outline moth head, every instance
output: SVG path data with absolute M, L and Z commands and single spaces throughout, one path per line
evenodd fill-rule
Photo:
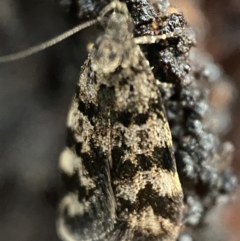
M 123 45 L 124 43 L 124 41 L 130 38 L 132 38 L 133 34 L 133 25 L 131 17 L 127 14 L 126 16 L 126 14 L 114 12 L 115 13 L 112 13 L 108 21 L 108 22 L 105 34 L 112 38 L 114 40 L 118 42 L 122 42 Z
M 92 52 L 92 60 L 93 58 L 92 64 L 93 70 L 106 74 L 114 72 L 118 66 L 120 66 L 125 55 L 127 55 L 129 43 L 133 41 L 133 33 L 132 35 L 133 27 L 131 17 L 127 14 L 119 13 L 115 12 L 110 15 L 105 32 L 102 36 L 97 39 L 95 46 Z

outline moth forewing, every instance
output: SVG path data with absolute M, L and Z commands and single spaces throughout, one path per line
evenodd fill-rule
M 69 113 L 67 125 L 68 129 L 68 141 L 60 160 L 60 167 L 66 181 L 70 183 L 68 191 L 59 206 L 59 212 L 57 225 L 59 237 L 65 241 L 151 241 L 155 240 L 164 241 L 175 241 L 178 235 L 182 210 L 182 191 L 177 172 L 173 151 L 171 134 L 165 114 L 159 89 L 148 62 L 145 58 L 138 45 L 135 44 L 132 33 L 132 21 L 123 3 L 117 2 L 118 7 L 114 13 L 110 15 L 105 33 L 98 39 L 81 70 L 78 86 Z

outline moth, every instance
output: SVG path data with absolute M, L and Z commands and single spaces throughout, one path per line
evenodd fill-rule
M 66 147 L 60 156 L 59 165 L 69 189 L 59 205 L 59 212 L 57 220 L 57 230 L 60 238 L 64 241 L 161 241 L 174 241 L 178 236 L 182 210 L 183 195 L 176 168 L 172 144 L 172 138 L 157 81 L 154 77 L 148 62 L 133 37 L 133 24 L 125 4 L 118 1 L 112 1 L 101 13 L 100 19 L 112 10 L 114 10 L 107 19 L 107 26 L 103 35 L 98 38 L 93 48 L 81 69 L 77 90 L 74 96 L 67 119 L 68 138 Z
M 61 240 L 66 241 L 173 241 L 177 239 L 181 223 L 181 218 L 183 206 L 183 194 L 176 167 L 172 143 L 172 138 L 165 112 L 158 82 L 155 78 L 148 61 L 142 52 L 138 44 L 150 44 L 159 39 L 167 38 L 167 35 L 134 38 L 132 19 L 125 4 L 118 1 L 113 1 L 103 9 L 97 20 L 93 20 L 71 31 L 31 49 L 12 55 L 0 57 L 0 62 L 6 62 L 25 57 L 54 44 L 85 27 L 100 21 L 107 23 L 104 34 L 97 39 L 93 48 L 81 69 L 79 80 L 76 91 L 71 104 L 67 120 L 67 143 L 59 158 L 59 166 L 68 190 L 59 205 L 57 221 L 57 231 Z

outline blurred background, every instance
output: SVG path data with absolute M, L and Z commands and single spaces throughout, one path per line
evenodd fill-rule
M 0 240 L 19 241 L 58 240 L 55 231 L 55 224 L 56 206 L 61 194 L 61 179 L 57 167 L 58 157 L 65 143 L 65 123 L 68 110 L 82 64 L 87 55 L 86 47 L 88 43 L 97 38 L 93 27 L 49 49 L 28 58 L 7 64 L 0 64 L 0 206 Z M 203 0 L 171 0 L 172 5 L 183 11 L 186 19 L 197 33 L 198 47 L 208 52 L 213 61 L 220 65 L 231 80 L 235 90 L 234 101 L 232 107 L 232 123 L 224 139 L 232 142 L 236 148 L 232 166 L 236 174 L 240 177 L 240 113 L 239 109 L 240 101 L 238 95 L 240 87 L 240 1 L 236 0 Z M 49 39 L 76 25 L 75 21 L 65 14 L 53 0 L 0 0 L 0 55 L 16 52 Z M 226 241 L 217 235 L 219 229 L 224 229 L 229 234 L 227 241 L 240 241 L 240 189 L 237 189 L 232 201 L 217 211 L 215 216 L 211 217 L 216 240 Z M 205 241 L 212 240 L 211 236 L 206 235 Z

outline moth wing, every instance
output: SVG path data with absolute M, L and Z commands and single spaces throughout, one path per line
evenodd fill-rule
M 89 69 L 90 62 L 90 58 L 88 58 L 81 71 L 78 89 L 73 99 L 67 120 L 68 136 L 67 146 L 60 156 L 59 165 L 63 175 L 68 192 L 60 203 L 57 222 L 57 228 L 59 236 L 65 241 L 83 241 L 104 240 L 104 238 L 114 227 L 116 216 L 116 205 L 111 185 L 110 174 L 110 168 L 111 162 L 108 149 L 110 144 L 107 122 L 100 115 L 102 107 L 96 103 L 97 95 L 94 78 L 88 78 L 91 73 L 91 69 Z

